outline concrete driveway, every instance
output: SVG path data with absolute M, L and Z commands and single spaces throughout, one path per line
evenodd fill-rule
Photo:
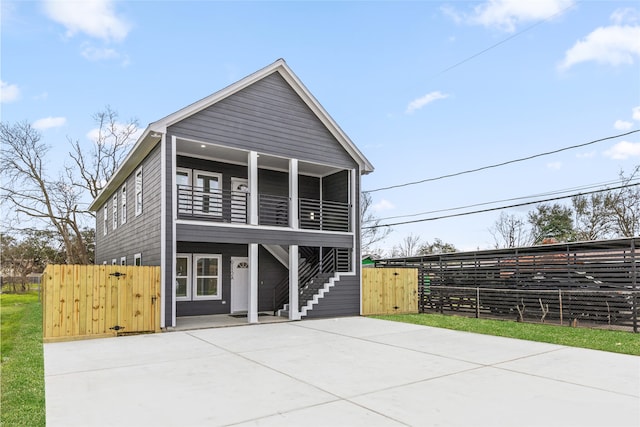
M 44 344 L 47 418 L 47 426 L 368 426 L 636 426 L 640 425 L 640 357 L 445 330 L 360 317 L 343 318 L 186 331 L 49 344 Z

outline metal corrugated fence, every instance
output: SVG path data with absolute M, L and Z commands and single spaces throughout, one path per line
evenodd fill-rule
M 638 304 L 640 300 L 640 285 L 638 281 L 638 263 L 637 248 L 640 244 L 640 238 L 548 245 L 531 247 L 434 255 L 380 260 L 375 263 L 377 267 L 414 267 L 419 269 L 419 307 L 421 312 L 434 312 L 552 323 L 577 326 L 602 327 L 638 331 Z

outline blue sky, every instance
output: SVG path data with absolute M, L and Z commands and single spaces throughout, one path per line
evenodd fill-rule
M 124 119 L 137 117 L 141 127 L 220 89 L 282 57 L 375 166 L 375 172 L 363 178 L 363 189 L 367 190 L 440 176 L 582 143 L 640 128 L 640 7 L 637 2 L 552 0 L 542 1 L 289 1 L 285 2 L 153 1 L 2 1 L 1 79 L 2 121 L 29 121 L 41 130 L 45 142 L 55 147 L 50 166 L 52 175 L 64 163 L 68 137 L 90 144 L 91 115 L 109 105 Z M 372 194 L 378 216 L 384 218 L 531 195 L 611 181 L 640 163 L 640 137 L 635 134 L 585 147 L 485 171 Z M 488 232 L 499 212 L 397 226 L 380 248 L 388 249 L 412 232 L 425 241 L 439 238 L 463 249 L 490 248 L 494 240 Z M 507 212 L 525 215 L 529 207 Z

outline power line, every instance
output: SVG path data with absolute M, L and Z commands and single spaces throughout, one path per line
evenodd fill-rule
M 558 190 L 526 196 L 515 197 L 507 199 L 498 200 L 494 201 L 477 203 L 469 205 L 441 209 L 410 214 L 378 218 L 379 221 L 409 217 L 413 217 L 430 214 L 465 209 L 481 206 L 484 206 L 499 203 L 509 202 L 517 200 L 530 199 L 536 197 L 543 197 L 572 192 L 578 190 L 584 190 L 620 182 L 620 180 L 615 180 L 606 182 L 581 186 Z M 628 181 L 627 184 L 638 181 L 640 178 Z M 601 189 L 604 191 L 607 189 Z
M 488 212 L 524 206 L 545 202 L 554 201 L 574 197 L 598 193 L 606 191 L 621 189 L 640 185 L 640 182 L 632 184 L 603 189 L 563 196 L 516 204 L 467 212 L 436 217 L 419 219 L 415 220 L 393 223 L 362 227 L 362 229 L 370 229 L 415 223 L 431 221 L 475 214 Z
M 432 178 L 384 187 L 363 191 L 365 193 L 370 193 L 409 186 L 423 183 L 435 181 L 480 171 L 499 167 L 532 159 L 550 155 L 569 150 L 583 147 L 629 135 L 640 132 L 640 129 L 635 130 L 624 133 L 606 137 L 580 144 L 565 147 L 551 151 L 541 153 L 486 166 L 444 175 Z
M 439 76 L 465 63 L 470 61 L 483 54 L 515 38 L 527 32 L 544 23 L 545 23 L 562 14 L 568 10 L 576 6 L 577 3 L 571 3 L 569 6 L 553 14 L 542 20 L 537 22 L 514 34 L 482 50 L 452 65 L 448 67 L 436 74 L 430 78 L 434 78 Z

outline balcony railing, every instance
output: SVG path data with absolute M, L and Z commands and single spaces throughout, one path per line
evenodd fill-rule
M 231 223 L 247 223 L 248 192 L 214 189 L 182 185 L 178 185 L 178 218 L 194 218 Z
M 177 185 L 178 218 L 201 219 L 220 222 L 248 224 L 248 212 L 249 192 L 213 189 L 183 185 Z M 350 207 L 348 203 L 307 199 L 300 199 L 298 209 L 300 228 L 306 229 L 350 232 Z M 258 194 L 258 219 L 259 225 L 288 227 L 290 223 L 289 218 L 289 207 L 290 201 L 288 197 L 265 194 Z
M 350 217 L 350 211 L 348 203 L 330 201 L 324 201 L 309 199 L 299 199 L 299 217 L 300 227 L 304 229 L 310 229 L 330 231 L 349 231 Z

